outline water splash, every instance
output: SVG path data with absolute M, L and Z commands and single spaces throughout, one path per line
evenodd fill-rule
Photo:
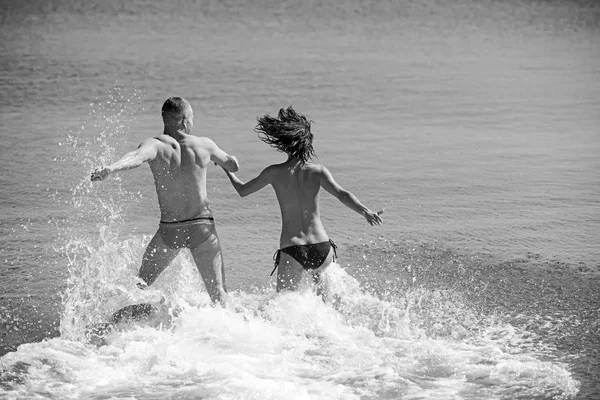
M 562 364 L 541 360 L 534 351 L 523 349 L 511 353 L 522 333 L 507 325 L 489 325 L 470 341 L 428 337 L 407 305 L 412 299 L 438 295 L 423 291 L 390 301 L 383 301 L 363 291 L 356 280 L 334 263 L 329 272 L 332 288 L 330 301 L 324 302 L 310 291 L 277 295 L 270 289 L 231 293 L 230 308 L 209 307 L 206 292 L 190 290 L 170 297 L 182 309 L 172 323 L 153 327 L 143 324 L 133 325 L 110 336 L 107 345 L 99 348 L 76 341 L 57 338 L 42 343 L 25 345 L 1 360 L 0 367 L 4 372 L 0 387 L 28 398 L 45 391 L 52 397 L 58 398 L 74 390 L 77 396 L 89 398 L 125 397 L 148 398 L 284 398 L 381 399 L 425 397 L 437 399 L 457 398 L 573 398 L 579 386 Z M 166 293 L 172 279 L 178 280 L 194 271 L 189 258 L 176 259 L 176 270 L 159 284 Z M 127 245 L 137 249 L 141 242 L 132 242 Z
M 116 85 L 109 92 L 106 100 L 91 104 L 88 117 L 77 130 L 70 132 L 62 145 L 66 146 L 67 154 L 62 160 L 62 167 L 80 171 L 80 176 L 64 199 L 57 195 L 56 201 L 66 202 L 71 211 L 66 219 L 57 222 L 59 237 L 57 251 L 66 257 L 68 274 L 66 289 L 62 296 L 63 311 L 60 320 L 60 335 L 65 338 L 81 338 L 86 326 L 107 312 L 102 306 L 110 298 L 123 291 L 119 284 L 114 283 L 116 278 L 123 278 L 119 272 L 127 268 L 110 269 L 108 265 L 126 265 L 133 255 L 125 253 L 117 240 L 122 222 L 123 206 L 134 200 L 137 195 L 123 187 L 119 175 L 102 183 L 102 190 L 98 190 L 90 180 L 90 173 L 94 168 L 116 161 L 116 149 L 122 149 L 126 135 L 137 123 L 136 115 L 143 111 L 140 100 L 143 93 L 138 90 Z

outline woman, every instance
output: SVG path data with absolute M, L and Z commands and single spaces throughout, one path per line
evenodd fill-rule
M 319 207 L 319 192 L 322 187 L 346 206 L 364 217 L 370 225 L 380 225 L 382 221 L 380 215 L 383 211 L 374 213 L 366 207 L 351 193 L 339 185 L 325 166 L 311 162 L 311 158 L 315 155 L 312 144 L 313 136 L 310 130 L 311 124 L 303 115 L 299 114 L 290 106 L 286 109 L 280 109 L 277 119 L 268 115 L 259 118 L 255 130 L 262 141 L 288 155 L 287 162 L 268 166 L 258 176 L 246 183 L 242 181 L 233 173 L 225 170 L 232 184 L 240 196 L 245 197 L 263 188 L 269 184 L 274 188 L 281 211 L 282 225 L 279 250 L 274 254 L 275 267 L 272 273 L 277 269 L 277 291 L 286 290 L 297 290 L 306 273 L 311 273 L 320 291 L 322 281 L 320 273 L 329 266 L 334 259 L 336 246 L 329 238 L 321 221 Z

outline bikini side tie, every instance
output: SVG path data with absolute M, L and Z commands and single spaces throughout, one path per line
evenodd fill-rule
M 337 257 L 337 247 L 334 242 L 330 239 L 329 238 L 329 242 L 334 251 L 333 261 L 336 261 Z
M 279 249 L 274 253 L 273 257 L 274 263 L 274 268 L 271 273 L 270 276 L 272 276 L 276 269 L 277 269 L 280 258 L 280 254 L 281 250 Z

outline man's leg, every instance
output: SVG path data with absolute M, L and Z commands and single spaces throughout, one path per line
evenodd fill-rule
M 225 275 L 223 257 L 218 236 L 214 225 L 203 225 L 202 228 L 207 237 L 205 241 L 195 248 L 190 249 L 198 270 L 203 280 L 208 293 L 213 302 L 218 302 L 224 305 L 227 297 L 225 282 Z
M 179 250 L 180 249 L 174 250 L 168 247 L 164 242 L 158 230 L 148 245 L 142 259 L 142 264 L 140 269 L 138 275 L 147 285 L 151 285 L 178 254 Z

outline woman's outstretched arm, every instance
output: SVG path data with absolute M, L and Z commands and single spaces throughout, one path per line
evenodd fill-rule
M 224 169 L 233 186 L 240 196 L 243 197 L 247 196 L 263 188 L 267 185 L 271 183 L 271 177 L 272 173 L 270 167 L 267 167 L 256 177 L 246 183 L 239 179 L 235 174 Z
M 341 187 L 334 179 L 332 175 L 326 167 L 322 166 L 320 182 L 321 186 L 329 193 L 335 197 L 347 207 L 363 216 L 370 225 L 378 225 L 382 224 L 382 219 L 379 215 L 383 213 L 383 210 L 377 212 L 373 212 L 361 203 L 355 195 Z

